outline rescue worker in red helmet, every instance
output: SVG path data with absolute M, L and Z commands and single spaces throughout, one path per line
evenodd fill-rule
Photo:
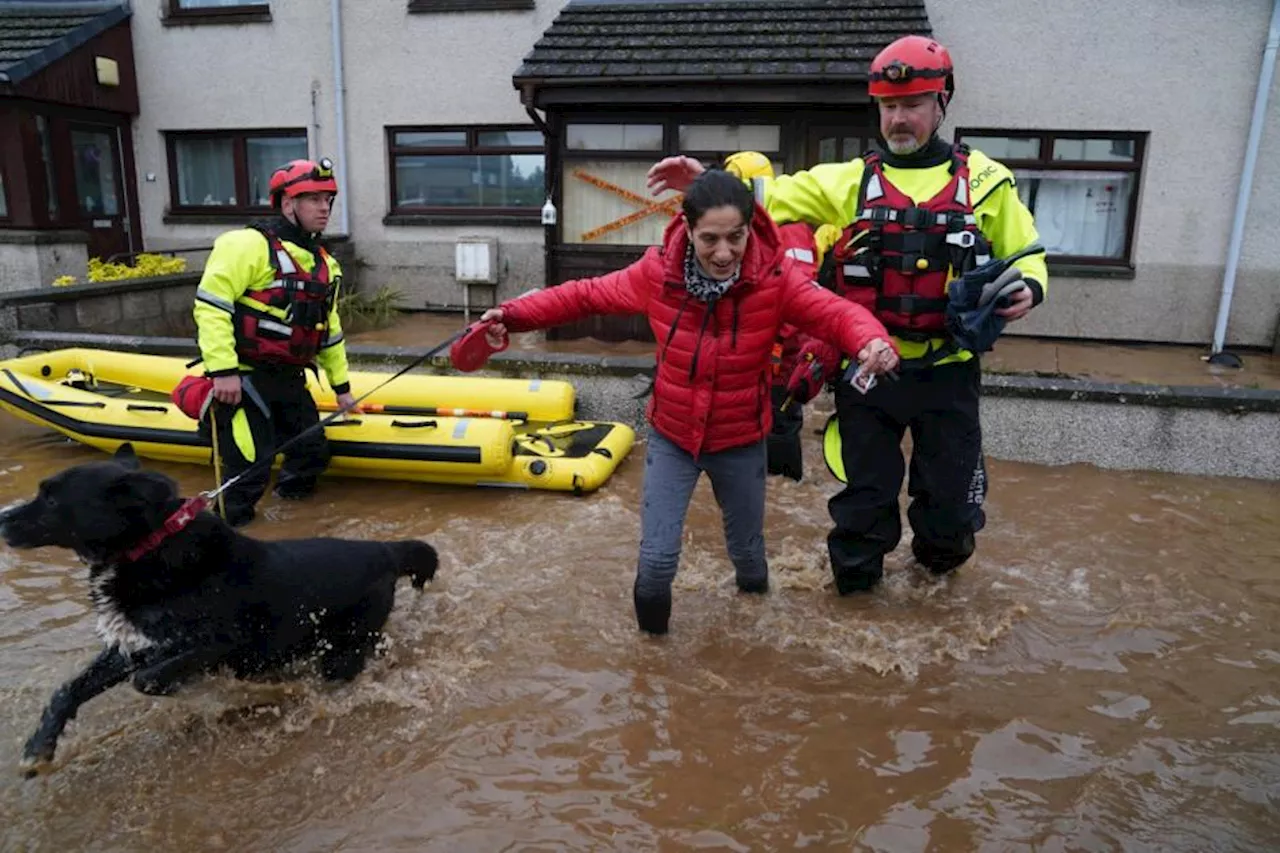
M 980 367 L 977 354 L 960 348 L 947 332 L 949 282 L 991 257 L 1008 258 L 1038 243 L 1033 217 L 1019 198 L 1011 170 L 978 151 L 943 141 L 937 134 L 955 90 L 954 68 L 947 48 L 927 36 L 907 36 L 888 45 L 870 64 L 868 89 L 878 106 L 882 148 L 845 163 L 826 164 L 765 182 L 764 207 L 777 222 L 841 223 L 844 230 L 834 252 L 837 291 L 873 311 L 894 336 L 903 360 L 899 381 L 881 381 L 864 394 L 843 380 L 836 385 L 836 418 L 828 424 L 827 463 L 848 485 L 828 502 L 834 524 L 827 541 L 837 590 L 841 595 L 871 589 L 882 579 L 884 556 L 896 547 L 902 535 L 898 497 L 906 467 L 900 444 L 908 428 L 912 436 L 908 519 L 913 530 L 912 552 L 918 563 L 937 576 L 949 573 L 965 562 L 975 550 L 975 535 L 986 523 L 982 506 L 987 490 L 979 417 Z M 1043 251 L 1034 251 L 1014 262 L 1026 283 L 996 313 L 1006 321 L 1017 321 L 1044 300 L 1048 279 Z M 695 159 L 672 156 L 652 167 L 648 183 L 655 192 L 680 188 L 703 170 Z
M 318 240 L 327 224 L 337 189 L 331 161 L 294 160 L 278 168 L 269 179 L 270 200 L 278 215 L 218 236 L 208 260 L 195 299 L 194 314 L 204 369 L 213 380 L 214 419 L 224 482 L 319 421 L 317 406 L 307 386 L 306 368 L 316 366 L 323 370 L 340 408 L 353 409 L 343 334 L 335 304 L 342 278 L 341 267 Z M 274 492 L 283 499 L 299 499 L 311 495 L 331 456 L 323 431 L 318 430 L 287 450 Z M 270 466 L 260 466 L 225 493 L 226 520 L 235 527 L 251 521 L 269 480 Z
M 803 406 L 814 394 L 798 394 L 788 389 L 788 380 L 795 370 L 798 355 L 803 345 L 812 339 L 790 325 L 784 325 L 780 330 L 773 349 L 771 402 L 773 409 L 773 428 L 767 439 L 767 469 L 769 474 L 785 476 L 800 482 L 803 475 L 801 432 L 803 428 Z M 816 280 L 825 254 L 839 236 L 840 230 L 828 224 L 816 229 L 804 222 L 793 222 L 779 226 L 785 256 L 802 268 L 811 279 Z M 740 151 L 725 158 L 724 170 L 752 185 L 758 200 L 763 201 L 764 183 L 762 179 L 774 177 L 774 169 L 768 157 L 760 152 Z

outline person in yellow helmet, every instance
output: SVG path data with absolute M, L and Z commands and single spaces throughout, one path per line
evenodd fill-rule
M 773 382 L 771 392 L 774 422 L 768 441 L 768 472 L 800 481 L 804 475 L 801 436 L 803 425 L 803 406 L 815 393 L 814 386 L 822 387 L 814 372 L 815 382 L 789 387 L 788 380 L 795 372 L 800 351 L 813 340 L 790 325 L 783 325 L 775 342 L 771 364 Z M 786 256 L 806 271 L 812 280 L 816 280 L 826 252 L 833 246 L 840 233 L 836 226 L 824 225 L 816 230 L 806 222 L 793 222 L 779 225 Z M 723 166 L 725 171 L 752 185 L 758 200 L 762 200 L 766 180 L 774 177 L 773 165 L 766 155 L 755 151 L 741 151 L 726 157 Z
M 307 388 L 305 370 L 313 364 L 324 370 L 341 409 L 354 409 L 343 333 L 335 304 L 342 277 L 341 267 L 319 242 L 337 190 L 330 161 L 295 160 L 277 169 L 270 177 L 268 192 L 279 215 L 218 236 L 196 292 L 194 312 L 203 365 L 213 384 L 214 418 L 224 480 L 234 477 L 319 420 L 316 404 Z M 331 455 L 323 432 L 318 430 L 286 451 L 275 490 L 278 497 L 297 500 L 311 494 Z M 268 483 L 271 467 L 259 465 L 225 493 L 226 521 L 235 527 L 249 522 Z
M 863 392 L 846 381 L 838 383 L 827 465 L 842 474 L 848 485 L 828 502 L 834 524 L 827 541 L 837 591 L 842 595 L 873 588 L 883 577 L 884 556 L 898 545 L 902 530 L 898 498 L 906 467 L 900 444 L 907 429 L 912 433 L 908 518 L 914 533 L 911 549 L 918 563 L 937 576 L 961 566 L 975 551 L 975 535 L 986 523 L 982 506 L 988 489 L 981 444 L 979 353 L 959 347 L 954 323 L 956 294 L 972 292 L 967 279 L 1003 259 L 1012 259 L 1024 286 L 1000 297 L 996 325 L 1018 320 L 1044 301 L 1048 283 L 1047 267 L 1032 215 L 1019 199 L 1011 170 L 979 151 L 944 142 L 937 134 L 955 90 L 953 65 L 947 48 L 927 36 L 907 36 L 888 45 L 871 63 L 868 90 L 879 106 L 881 148 L 844 163 L 825 164 L 791 175 L 760 179 L 763 205 L 777 222 L 840 223 L 844 229 L 834 251 L 836 291 L 871 309 L 894 335 L 904 360 L 899 382 L 880 382 Z M 649 186 L 656 193 L 683 185 L 704 168 L 690 157 L 670 157 L 650 169 Z M 950 286 L 962 276 L 967 286 Z

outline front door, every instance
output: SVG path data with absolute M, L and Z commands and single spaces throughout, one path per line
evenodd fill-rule
M 76 205 L 72 215 L 78 219 L 71 226 L 85 231 L 89 236 L 88 255 L 106 260 L 117 254 L 127 253 L 132 250 L 125 187 L 122 179 L 119 137 L 117 127 L 74 123 L 69 126 L 76 197 Z
M 845 126 L 813 126 L 809 128 L 805 167 L 810 168 L 821 163 L 847 162 L 878 146 L 875 129 L 870 127 L 861 128 Z

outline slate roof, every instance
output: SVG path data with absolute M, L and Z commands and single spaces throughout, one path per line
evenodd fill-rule
M 687 79 L 693 81 L 737 79 L 743 82 L 789 79 L 830 82 L 866 82 L 869 64 L 879 50 L 903 34 L 932 34 L 923 0 L 588 0 L 574 0 L 563 9 L 514 74 L 514 85 L 569 85 Z
M 17 83 L 41 70 L 104 31 L 129 17 L 128 5 L 120 3 L 54 3 L 46 1 L 41 3 L 9 2 L 0 3 L 0 83 Z

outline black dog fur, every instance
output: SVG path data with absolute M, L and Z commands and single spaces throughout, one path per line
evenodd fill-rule
M 29 774 L 53 758 L 59 736 L 84 702 L 132 676 L 134 688 L 151 695 L 169 695 L 191 677 L 225 666 L 238 678 L 275 673 L 293 662 L 313 659 L 324 679 L 343 681 L 355 678 L 378 643 L 392 606 L 397 578 L 408 574 L 417 590 L 434 577 L 439 559 L 433 547 L 422 541 L 372 542 L 320 538 L 267 542 L 240 535 L 211 512 L 200 512 L 195 521 L 131 563 L 123 556 L 164 524 L 183 503 L 174 481 L 158 472 L 141 470 L 131 445 L 125 444 L 110 461 L 81 464 L 42 481 L 35 499 L 0 513 L 0 533 L 9 546 L 20 549 L 50 546 L 72 549 L 90 564 L 91 592 L 105 649 L 82 673 L 56 690 L 24 752 L 23 767 Z

